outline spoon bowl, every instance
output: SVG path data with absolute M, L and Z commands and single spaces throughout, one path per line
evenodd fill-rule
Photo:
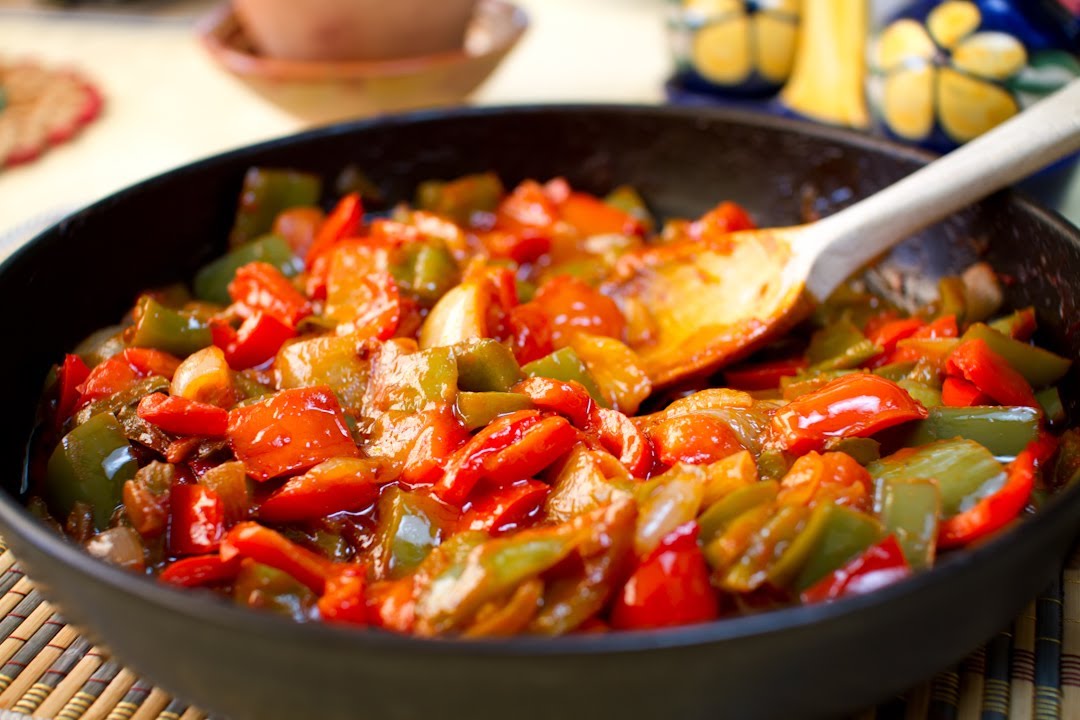
M 649 247 L 623 256 L 603 290 L 624 306 L 637 302 L 651 318 L 651 331 L 633 345 L 655 387 L 664 387 L 690 377 L 705 375 L 743 357 L 789 329 L 859 269 L 906 238 L 970 204 L 1080 149 L 1080 83 L 1079 79 L 1004 124 L 873 195 L 823 220 L 800 226 L 739 231 L 716 238 L 682 240 L 660 247 Z

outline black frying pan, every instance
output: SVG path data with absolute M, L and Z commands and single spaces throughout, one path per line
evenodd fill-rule
M 19 504 L 20 483 L 38 390 L 50 365 L 89 331 L 118 319 L 142 287 L 188 278 L 199 265 L 222 252 L 244 171 L 254 164 L 303 168 L 332 178 L 349 162 L 360 166 L 391 199 L 409 198 L 418 181 L 494 169 L 508 181 L 564 175 L 576 186 L 599 192 L 631 182 L 662 215 L 694 216 L 723 198 L 736 199 L 766 224 L 793 224 L 809 208 L 827 213 L 910 172 L 929 159 L 921 153 L 861 136 L 783 120 L 727 112 L 631 107 L 540 107 L 420 114 L 332 127 L 226 154 L 173 171 L 110 197 L 47 231 L 0 267 L 0 307 L 5 308 L 7 348 L 0 356 L 6 415 L 0 458 L 6 493 L 0 493 L 0 529 L 30 573 L 68 617 L 106 641 L 119 658 L 174 693 L 236 720 L 290 718 L 685 718 L 822 716 L 857 710 L 904 689 L 951 664 L 1006 624 L 1057 573 L 1080 524 L 1080 488 L 1056 498 L 1034 519 L 977 549 L 948 556 L 931 572 L 869 596 L 665 631 L 544 639 L 469 642 L 412 639 L 369 631 L 300 624 L 238 608 L 210 596 L 173 590 L 94 560 L 35 521 Z M 1009 302 L 1037 307 L 1043 342 L 1076 360 L 1080 354 L 1075 326 L 1080 282 L 1080 233 L 1065 221 L 1012 194 L 999 194 L 901 246 L 889 261 L 918 289 L 940 274 L 959 271 L 981 253 L 1006 277 Z M 1073 412 L 1080 395 L 1071 376 L 1064 393 Z

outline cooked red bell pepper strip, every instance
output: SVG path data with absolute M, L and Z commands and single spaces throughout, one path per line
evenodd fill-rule
M 943 381 L 942 394 L 942 401 L 945 406 L 954 407 L 967 407 L 990 404 L 993 399 L 983 393 L 973 384 L 962 378 L 950 376 Z
M 623 629 L 642 629 L 666 627 L 709 621 L 716 618 L 719 613 L 717 597 L 709 581 L 709 571 L 697 540 L 699 530 L 697 524 L 691 521 L 676 528 L 663 538 L 658 547 L 639 563 L 617 597 L 611 616 L 612 627 Z
M 159 580 L 166 583 L 186 587 L 196 587 L 219 584 L 229 582 L 235 579 L 240 569 L 240 557 L 236 557 L 223 561 L 219 554 L 214 554 L 188 557 L 172 562 L 162 570 L 159 576 Z
M 312 305 L 275 266 L 265 262 L 251 262 L 239 268 L 228 287 L 229 294 L 233 301 L 253 311 L 261 310 L 277 318 L 290 327 L 296 327 L 300 320 L 312 313 Z
M 629 214 L 600 200 L 589 194 L 578 192 L 571 192 L 557 207 L 562 220 L 572 226 L 585 236 L 610 234 L 641 235 L 644 231 L 641 222 Z
M 180 435 L 191 435 L 211 437 L 225 437 L 228 424 L 228 411 L 210 404 L 199 402 L 176 396 L 171 396 L 160 393 L 154 393 L 143 398 L 136 409 L 139 417 L 167 432 Z
M 911 337 L 922 339 L 932 339 L 955 338 L 959 335 L 957 320 L 955 315 L 949 314 L 940 317 L 922 327 L 915 332 Z
M 804 603 L 811 603 L 834 600 L 849 596 L 867 594 L 910 576 L 912 572 L 894 535 L 889 535 L 886 539 L 868 549 L 803 592 L 800 597 Z
M 338 457 L 358 457 L 360 453 L 350 434 L 337 399 L 327 386 L 283 390 L 265 401 L 230 410 L 227 436 L 235 454 L 245 465 L 250 476 L 260 482 L 286 474 L 305 471 L 326 460 Z
M 563 336 L 572 332 L 584 332 L 621 339 L 626 326 L 626 320 L 614 301 L 579 279 L 568 275 L 558 275 L 543 283 L 537 291 L 534 301 L 547 317 L 552 331 L 553 342 L 557 345 Z
M 136 371 L 120 356 L 114 356 L 103 361 L 91 370 L 84 382 L 77 387 L 79 394 L 79 407 L 84 406 L 95 400 L 108 397 L 131 386 L 140 378 L 140 374 Z
M 409 448 L 400 479 L 402 483 L 409 486 L 430 485 L 438 481 L 452 454 L 468 441 L 470 436 L 461 422 L 455 415 L 452 408 L 441 406 L 422 411 L 418 414 L 423 418 L 423 429 Z
M 1020 453 L 1009 466 L 1007 480 L 999 490 L 980 500 L 972 507 L 943 521 L 938 531 L 938 547 L 944 549 L 952 548 L 968 544 L 1001 528 L 1017 517 L 1027 504 L 1034 486 L 1037 454 L 1046 454 L 1030 446 Z
M 803 357 L 795 357 L 781 360 L 759 363 L 726 369 L 724 375 L 727 385 L 733 388 L 747 391 L 776 389 L 780 384 L 781 378 L 794 376 L 801 370 L 808 366 L 808 361 Z
M 309 297 L 319 300 L 326 298 L 327 280 L 333 248 L 339 241 L 358 235 L 363 216 L 362 200 L 358 194 L 353 193 L 343 197 L 335 208 L 318 229 L 314 240 L 305 257 L 305 261 L 308 272 L 305 290 Z
M 78 355 L 67 354 L 58 372 L 58 383 L 59 387 L 56 410 L 56 426 L 58 427 L 69 418 L 76 408 L 80 400 L 79 386 L 85 383 L 90 374 L 90 369 Z
M 300 257 L 305 257 L 313 244 L 319 227 L 325 222 L 325 215 L 320 208 L 312 206 L 297 206 L 285 210 L 278 214 L 273 223 L 271 233 L 284 239 L 295 254 Z
M 311 271 L 313 261 L 322 255 L 340 240 L 356 236 L 363 218 L 363 204 L 359 193 L 350 193 L 341 199 L 319 228 L 312 244 L 306 256 L 307 267 Z
M 510 343 L 519 364 L 523 365 L 550 355 L 554 350 L 551 333 L 551 326 L 547 316 L 535 302 L 528 302 L 512 308 L 507 319 Z
M 519 264 L 533 262 L 551 250 L 551 239 L 545 234 L 538 234 L 535 230 L 521 229 L 513 231 L 496 229 L 486 232 L 478 233 L 478 237 L 491 256 L 495 258 L 507 258 Z
M 866 334 L 867 338 L 876 346 L 880 348 L 882 352 L 864 364 L 868 368 L 877 368 L 890 363 L 899 341 L 913 336 L 924 327 L 925 323 L 920 318 L 906 318 L 895 320 L 887 321 L 875 326 L 871 332 L 868 328 Z
M 461 528 L 468 530 L 480 530 L 496 534 L 520 528 L 522 523 L 541 506 L 550 490 L 550 485 L 536 480 L 528 479 L 505 486 L 495 488 L 474 498 L 469 509 L 461 519 Z
M 329 622 L 341 623 L 364 626 L 368 624 L 368 615 L 366 593 L 366 566 L 362 565 L 349 564 L 335 567 L 326 580 L 324 593 L 319 599 L 317 605 L 322 619 Z
M 170 491 L 170 518 L 168 536 L 170 552 L 174 555 L 200 555 L 216 551 L 224 534 L 224 505 L 216 493 L 203 485 L 175 483 Z
M 254 522 L 241 522 L 231 529 L 221 543 L 220 555 L 224 562 L 236 557 L 250 558 L 256 562 L 271 566 L 288 574 L 320 596 L 325 592 L 327 581 L 333 573 L 333 563 L 325 558 L 292 542 L 279 533 Z
M 239 330 L 235 330 L 230 326 L 220 321 L 211 321 L 211 328 L 214 344 L 222 349 L 230 367 L 235 370 L 240 370 L 260 366 L 274 357 L 285 341 L 295 336 L 297 332 L 291 327 L 272 315 L 261 311 L 257 311 L 243 322 Z
M 798 455 L 821 449 L 826 439 L 834 437 L 866 437 L 886 428 L 912 420 L 925 419 L 928 415 L 927 410 L 894 382 L 872 374 L 856 373 L 831 381 L 821 388 L 798 398 L 777 411 L 772 420 L 772 428 L 782 447 Z
M 945 367 L 947 374 L 961 377 L 975 385 L 980 391 L 1002 405 L 1025 406 L 1039 409 L 1040 407 L 1030 385 L 1024 377 L 1010 366 L 1005 360 L 991 350 L 984 340 L 976 338 L 964 341 L 950 354 L 946 361 Z
M 338 512 L 362 510 L 372 504 L 378 495 L 380 468 L 379 463 L 364 459 L 338 458 L 319 465 L 304 475 L 290 479 L 263 501 L 259 508 L 258 515 L 261 520 L 272 523 L 285 523 L 318 519 Z
M 558 212 L 554 201 L 545 192 L 543 187 L 534 181 L 526 180 L 521 183 L 507 196 L 499 204 L 496 210 L 496 228 L 514 232 L 533 231 L 548 232 L 558 218 Z
M 1027 450 L 1031 453 L 1033 461 L 1034 467 L 1038 470 L 1055 457 L 1061 442 L 1061 438 L 1052 434 L 1044 428 L 1039 431 L 1038 436 L 1028 445 Z
M 596 407 L 587 389 L 576 381 L 565 381 L 536 376 L 528 378 L 511 387 L 511 392 L 523 394 L 530 399 L 535 406 L 542 410 L 551 410 L 567 417 L 574 426 L 583 430 L 589 427 Z
M 1017 340 L 1026 341 L 1030 339 L 1037 327 L 1036 315 L 1033 307 L 1028 307 L 1016 311 L 1010 315 L 989 323 L 989 327 Z
M 151 375 L 160 375 L 170 380 L 181 361 L 170 354 L 156 350 L 144 348 L 129 348 L 114 356 L 105 360 L 91 370 L 83 382 L 75 387 L 80 395 L 77 407 L 84 406 L 95 400 L 108 397 L 132 386 L 138 380 Z
M 410 633 L 415 624 L 415 614 L 416 604 L 414 582 L 412 576 L 398 580 L 373 583 L 368 589 L 367 596 L 368 620 L 374 626 L 401 633 Z
M 461 507 L 479 480 L 485 479 L 498 486 L 535 475 L 568 451 L 577 439 L 577 432 L 564 418 L 545 414 L 535 410 L 524 410 L 498 418 L 474 436 L 451 457 L 443 477 L 434 487 L 434 493 L 445 502 Z
M 665 418 L 648 429 L 657 461 L 668 466 L 681 462 L 692 464 L 706 464 L 715 462 L 745 449 L 727 423 L 715 416 L 699 413 Z
M 717 240 L 730 233 L 742 230 L 755 229 L 756 225 L 744 209 L 736 203 L 725 200 L 690 225 L 689 231 L 692 237 L 706 241 Z
M 150 348 L 127 348 L 119 355 L 127 362 L 143 377 L 154 375 L 159 375 L 171 380 L 180 363 L 180 359 L 166 352 Z
M 872 333 L 868 331 L 866 336 L 886 353 L 891 353 L 896 347 L 897 342 L 912 336 L 926 324 L 920 319 L 913 317 L 886 322 L 876 327 Z
M 617 458 L 634 477 L 644 478 L 652 468 L 654 459 L 652 446 L 645 434 L 624 414 L 616 410 L 598 407 L 594 412 L 595 423 L 591 431 L 597 434 L 600 444 Z

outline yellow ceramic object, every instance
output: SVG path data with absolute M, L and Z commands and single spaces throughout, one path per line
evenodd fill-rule
M 744 15 L 736 15 L 720 21 L 716 21 L 701 29 L 694 38 L 693 57 L 694 66 L 701 75 L 712 82 L 724 85 L 734 85 L 746 81 L 753 69 L 750 47 L 749 18 Z
M 975 31 L 981 22 L 981 14 L 978 8 L 974 3 L 960 0 L 951 0 L 938 6 L 928 15 L 926 23 L 929 31 L 934 40 L 944 48 L 953 48 L 959 40 Z
M 940 103 L 939 116 L 944 130 L 952 137 L 961 142 L 969 141 L 1018 113 L 1020 109 L 1013 96 L 1001 88 L 948 68 L 941 68 L 938 81 Z
M 801 31 L 793 72 L 780 97 L 785 105 L 796 112 L 822 122 L 865 129 L 870 121 L 864 90 L 866 37 L 868 30 L 868 3 L 864 0 L 816 0 L 804 3 Z
M 707 80 L 718 85 L 735 86 L 746 82 L 756 72 L 767 81 L 781 84 L 790 74 L 795 54 L 798 32 L 799 0 L 768 0 L 760 2 L 757 12 L 749 12 L 744 0 L 684 0 L 683 11 L 686 18 L 700 27 L 693 36 L 690 59 L 695 70 Z
M 950 0 L 936 7 L 927 17 L 925 26 L 911 19 L 897 20 L 878 37 L 873 55 L 876 73 L 884 76 L 881 90 L 880 111 L 891 130 L 905 139 L 921 141 L 930 137 L 937 119 L 947 135 L 956 142 L 966 142 L 1016 114 L 1021 109 L 1015 98 L 997 83 L 1007 80 L 1023 70 L 1029 60 L 1023 44 L 1013 36 L 1000 32 L 978 31 L 982 19 L 979 8 L 967 0 Z

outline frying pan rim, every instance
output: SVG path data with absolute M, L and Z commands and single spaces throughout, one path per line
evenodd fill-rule
M 243 609 L 207 592 L 176 589 L 95 558 L 47 528 L 7 491 L 0 492 L 0 524 L 18 541 L 25 542 L 60 567 L 72 569 L 86 579 L 189 619 L 245 633 L 273 633 L 284 642 L 319 642 L 331 647 L 344 643 L 358 650 L 499 656 L 605 655 L 699 646 L 799 630 L 834 622 L 855 622 L 858 616 L 882 611 L 904 599 L 948 583 L 966 568 L 991 561 L 1007 543 L 1031 541 L 1080 506 L 1080 486 L 1057 494 L 1035 517 L 974 548 L 953 554 L 932 570 L 870 594 L 829 603 L 793 607 L 676 628 L 551 638 L 521 637 L 483 640 L 419 638 L 370 629 L 297 622 L 272 614 Z M 164 172 L 106 196 L 47 228 L 12 253 L 0 266 L 0 281 L 22 258 L 61 238 L 63 225 L 109 210 L 109 206 L 181 175 L 195 175 L 215 165 L 312 140 L 387 128 L 487 116 L 596 114 L 674 116 L 707 124 L 717 122 L 761 127 L 836 143 L 858 151 L 875 153 L 923 164 L 937 157 L 932 153 L 854 131 L 735 109 L 595 103 L 568 103 L 472 107 L 418 111 L 326 126 L 257 143 L 209 156 Z M 1006 190 L 1001 199 L 1054 228 L 1075 247 L 1080 249 L 1080 230 L 1057 213 L 1039 205 L 1019 191 Z

